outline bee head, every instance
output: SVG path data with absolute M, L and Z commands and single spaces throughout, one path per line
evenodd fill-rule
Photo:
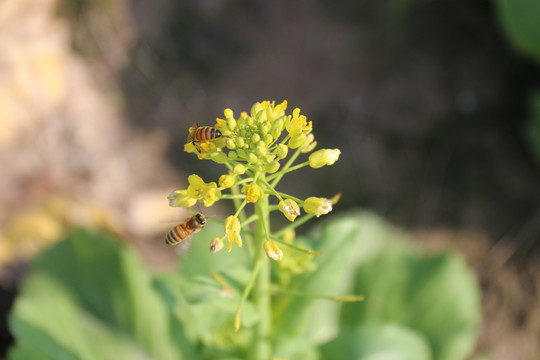
M 198 213 L 194 216 L 196 216 L 197 220 L 201 226 L 205 226 L 206 222 L 206 220 L 205 216 L 201 213 Z

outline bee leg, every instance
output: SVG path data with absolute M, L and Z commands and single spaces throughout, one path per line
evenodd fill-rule
M 202 152 L 202 150 L 199 145 L 198 146 L 199 141 L 192 141 L 192 143 L 200 155 Z

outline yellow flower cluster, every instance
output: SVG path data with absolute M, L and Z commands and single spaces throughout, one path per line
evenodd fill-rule
M 298 155 L 312 152 L 317 144 L 312 133 L 312 122 L 302 115 L 299 108 L 294 109 L 290 115 L 286 115 L 287 101 L 276 105 L 275 102 L 263 101 L 254 104 L 249 113 L 243 111 L 237 118 L 231 109 L 225 109 L 223 118 L 217 118 L 215 126 L 199 129 L 197 124 L 191 127 L 185 151 L 196 154 L 200 159 L 207 159 L 227 166 L 229 172 L 221 176 L 217 184 L 213 182 L 207 183 L 197 175 L 191 175 L 188 179 L 189 185 L 187 189 L 176 190 L 169 195 L 170 206 L 190 207 L 199 202 L 209 207 L 222 198 L 239 199 L 243 202 L 237 204 L 237 213 L 225 219 L 225 237 L 214 239 L 210 247 L 213 252 L 225 247 L 222 240 L 226 238 L 227 249 L 231 251 L 233 244 L 242 245 L 241 231 L 243 227 L 238 216 L 247 203 L 258 203 L 264 196 L 276 196 L 279 202 L 276 208 L 291 222 L 301 215 L 301 207 L 307 215 L 321 216 L 330 212 L 335 202 L 326 198 L 310 197 L 303 201 L 278 192 L 275 188 L 282 176 L 291 171 L 304 166 L 315 168 L 332 165 L 339 159 L 340 149 L 322 149 L 312 153 L 307 161 L 302 164 L 291 166 Z M 267 238 L 263 248 L 272 260 L 282 260 L 283 254 L 277 243 Z M 231 188 L 231 195 L 224 196 L 221 191 Z M 289 157 L 289 161 L 283 167 L 280 161 Z

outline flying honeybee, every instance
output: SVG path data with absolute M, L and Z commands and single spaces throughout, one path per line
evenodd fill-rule
M 188 143 L 191 142 L 197 149 L 200 154 L 201 150 L 197 143 L 203 142 L 207 142 L 218 139 L 223 136 L 221 132 L 215 127 L 207 126 L 199 127 L 197 123 L 196 123 L 189 129 L 189 133 L 187 141 Z
M 176 245 L 185 240 L 189 238 L 194 234 L 198 232 L 205 227 L 206 223 L 206 219 L 204 215 L 200 213 L 196 214 L 188 218 L 182 223 L 178 225 L 169 232 L 166 237 L 166 244 L 171 245 Z

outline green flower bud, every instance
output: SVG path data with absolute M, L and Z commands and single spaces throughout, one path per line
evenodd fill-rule
M 252 143 L 258 143 L 261 139 L 260 135 L 257 133 L 255 133 L 252 137 L 251 139 Z
M 234 161 L 235 160 L 238 158 L 238 155 L 236 151 L 229 151 L 228 153 L 228 157 L 229 159 Z
M 228 108 L 224 110 L 224 115 L 226 119 L 231 118 L 233 118 L 234 114 L 232 110 Z
M 260 128 L 260 132 L 263 136 L 267 134 L 269 134 L 268 133 L 270 129 L 270 125 L 266 122 L 262 123 L 261 122 Z
M 282 159 L 286 157 L 287 157 L 288 151 L 288 147 L 285 145 L 284 144 L 280 144 L 277 148 L 276 150 L 276 154 L 278 158 L 278 159 Z
M 252 107 L 250 113 L 251 117 L 255 117 L 259 112 L 264 110 L 261 104 L 262 103 L 256 102 Z
M 254 118 L 258 121 L 261 122 L 266 122 L 267 120 L 267 115 L 265 110 L 261 110 L 256 114 Z
M 290 139 L 288 145 L 290 148 L 295 149 L 303 145 L 306 141 L 306 135 L 302 134 L 297 134 Z
M 241 175 L 245 173 L 246 169 L 245 165 L 239 164 L 233 168 L 233 173 L 239 175 Z
M 233 117 L 229 117 L 228 119 L 227 117 L 227 126 L 231 131 L 235 129 L 237 127 L 237 123 L 235 119 Z
M 235 139 L 235 141 L 237 148 L 241 148 L 240 149 L 244 147 L 245 143 L 243 137 L 239 137 Z
M 272 135 L 270 134 L 266 134 L 264 138 L 264 142 L 266 145 L 270 145 L 274 139 Z
M 226 163 L 228 159 L 227 155 L 223 152 L 219 151 L 220 152 L 212 152 L 210 156 L 211 160 L 217 163 L 222 164 Z
M 257 162 L 258 161 L 258 157 L 254 153 L 251 153 L 248 155 L 248 159 L 247 159 L 249 163 L 253 163 L 252 164 Z
M 274 173 L 279 170 L 280 166 L 280 163 L 276 161 L 273 161 L 275 162 L 268 163 L 265 168 L 265 170 L 266 172 L 271 174 Z
M 227 148 L 232 150 L 236 148 L 236 144 L 234 140 L 230 138 L 228 140 L 227 138 L 226 144 Z
M 241 149 L 237 149 L 237 151 L 236 151 L 238 155 L 238 157 L 243 158 L 243 159 L 247 158 L 247 154 L 245 150 Z

